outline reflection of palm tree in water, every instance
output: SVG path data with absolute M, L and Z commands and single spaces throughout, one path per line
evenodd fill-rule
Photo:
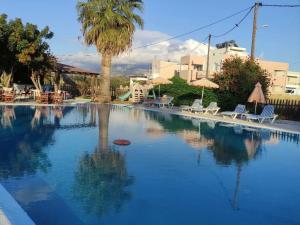
M 98 112 L 99 128 L 99 147 L 101 152 L 105 152 L 109 150 L 108 141 L 108 130 L 109 124 L 110 106 L 108 105 L 102 105 L 102 106 L 98 108 Z
M 92 154 L 86 153 L 81 158 L 75 179 L 74 192 L 75 198 L 83 202 L 85 209 L 89 212 L 93 212 L 99 215 L 103 215 L 112 209 L 119 211 L 124 201 L 130 200 L 130 193 L 124 189 L 128 186 L 133 183 L 133 178 L 128 176 L 126 166 L 125 158 L 123 154 L 110 148 L 108 142 L 108 131 L 110 108 L 108 105 L 103 105 L 98 108 L 99 128 L 99 142 L 98 146 Z

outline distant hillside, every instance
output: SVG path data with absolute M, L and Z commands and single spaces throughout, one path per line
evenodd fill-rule
M 112 76 L 126 76 L 140 74 L 144 74 L 149 72 L 149 68 L 150 64 L 113 64 L 112 67 Z M 79 67 L 83 69 L 87 69 L 96 72 L 100 71 L 101 67 L 99 67 L 101 66 L 94 63 L 83 62 L 85 63 L 73 63 L 72 67 L 73 66 Z

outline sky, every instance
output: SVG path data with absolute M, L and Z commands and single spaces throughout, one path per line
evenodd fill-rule
M 144 0 L 144 10 L 142 14 L 145 24 L 144 29 L 136 32 L 133 45 L 133 50 L 118 57 L 113 61 L 115 66 L 125 71 L 124 64 L 134 65 L 149 65 L 154 58 L 167 60 L 178 61 L 182 55 L 191 54 L 205 54 L 207 50 L 206 42 L 202 43 L 209 33 L 216 35 L 223 33 L 239 22 L 246 12 L 240 14 L 214 26 L 200 30 L 191 34 L 155 45 L 136 49 L 136 47 L 163 40 L 193 30 L 242 10 L 255 3 L 250 0 L 211 0 L 207 1 L 191 0 Z M 49 26 L 55 37 L 49 42 L 52 51 L 62 62 L 95 70 L 99 69 L 100 58 L 94 47 L 87 47 L 82 42 L 80 24 L 77 20 L 77 13 L 76 8 L 77 0 L 0 0 L 0 14 L 4 13 L 8 15 L 9 19 L 20 18 L 25 22 L 37 24 L 41 28 Z M 259 9 L 256 49 L 256 56 L 267 60 L 288 62 L 292 71 L 300 71 L 300 8 L 284 8 L 264 7 Z M 239 27 L 224 37 L 218 38 L 212 38 L 212 45 L 229 40 L 236 40 L 239 46 L 247 48 L 250 52 L 253 14 L 251 13 Z M 300 0 L 270 0 L 262 2 L 266 4 L 300 4 Z

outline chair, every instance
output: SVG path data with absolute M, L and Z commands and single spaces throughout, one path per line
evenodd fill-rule
M 231 118 L 236 119 L 236 117 L 245 113 L 246 113 L 246 106 L 241 104 L 238 104 L 235 109 L 234 111 L 226 111 L 221 113 L 222 116 L 223 114 L 223 117 L 228 116 L 233 117 Z
M 197 109 L 196 110 L 204 107 L 202 105 L 202 100 L 200 99 L 195 99 L 191 106 L 185 105 L 183 105 L 179 108 L 183 111 L 192 111 L 193 109 Z
M 53 97 L 53 103 L 56 104 L 62 104 L 63 102 L 63 95 L 58 93 L 55 93 Z
M 37 102 L 41 104 L 49 104 L 50 98 L 49 94 L 47 93 L 40 93 L 40 96 L 37 97 Z
M 15 97 L 14 94 L 4 94 L 3 98 L 4 100 L 4 102 L 9 103 L 13 103 L 15 101 Z
M 2 95 L 2 101 L 6 102 L 7 103 L 13 103 L 15 100 L 15 94 L 12 88 L 2 88 L 4 89 L 4 93 Z
M 3 97 L 3 92 L 0 88 L 0 103 L 2 101 Z
M 166 107 L 170 108 L 174 108 L 173 107 L 174 104 L 172 102 L 174 98 L 174 97 L 169 96 L 165 96 L 161 98 L 152 104 L 159 106 L 157 107 L 162 108 Z
M 274 106 L 272 105 L 267 105 L 265 106 L 264 106 L 263 110 L 260 115 L 248 114 L 245 115 L 247 120 L 249 121 L 253 120 L 255 121 L 256 119 L 259 123 L 263 123 L 266 120 L 270 120 L 271 123 L 275 123 L 274 122 L 278 116 L 279 115 L 274 114 Z
M 204 114 L 206 114 L 210 112 L 214 115 L 216 115 L 220 109 L 220 106 L 219 108 L 216 102 L 212 102 L 207 106 L 209 107 L 203 108 Z

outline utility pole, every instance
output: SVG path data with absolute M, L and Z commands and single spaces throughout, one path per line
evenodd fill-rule
M 251 54 L 250 58 L 251 62 L 254 62 L 255 58 L 255 49 L 256 39 L 257 23 L 258 10 L 261 5 L 262 7 L 262 3 L 260 2 L 256 2 L 254 6 L 254 13 L 253 26 L 252 37 Z
M 207 58 L 206 73 L 206 78 L 208 78 L 209 74 L 209 67 L 210 53 L 211 38 L 211 34 L 209 34 L 208 39 L 208 51 Z

